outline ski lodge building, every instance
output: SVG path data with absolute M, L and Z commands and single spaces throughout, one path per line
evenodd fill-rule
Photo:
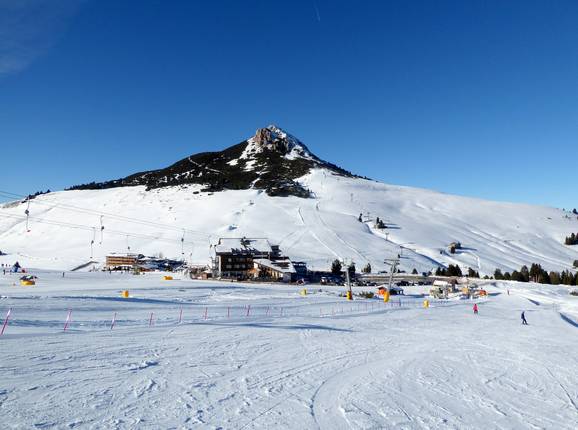
M 136 266 L 140 256 L 138 254 L 118 253 L 113 253 L 106 256 L 106 269 L 121 269 L 128 270 L 132 269 Z
M 249 279 L 268 279 L 289 282 L 294 281 L 297 273 L 292 261 L 288 257 L 282 256 L 278 245 L 271 245 L 267 239 L 263 238 L 220 238 L 215 247 L 216 268 L 219 277 L 242 280 Z

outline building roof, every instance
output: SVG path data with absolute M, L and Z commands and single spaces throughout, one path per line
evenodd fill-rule
M 274 270 L 281 273 L 296 273 L 295 269 L 289 258 L 284 259 L 272 261 L 268 259 L 257 259 L 253 260 L 253 263 L 257 264 L 264 267 Z
M 272 246 L 267 239 L 263 238 L 220 238 L 218 243 L 215 247 L 215 251 L 217 254 L 230 253 L 269 253 L 273 252 Z
M 141 255 L 134 253 L 117 253 L 114 252 L 107 254 L 106 257 L 115 258 L 115 257 L 126 258 L 137 258 Z

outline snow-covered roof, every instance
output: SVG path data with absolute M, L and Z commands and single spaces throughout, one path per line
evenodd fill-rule
M 288 259 L 277 260 L 273 261 L 268 259 L 254 259 L 253 262 L 264 267 L 283 273 L 296 273 L 296 272 L 291 261 L 287 258 Z
M 216 253 L 269 253 L 273 252 L 271 245 L 267 239 L 263 238 L 220 238 L 218 243 L 215 247 Z

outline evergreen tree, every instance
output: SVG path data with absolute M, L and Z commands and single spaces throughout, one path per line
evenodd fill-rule
M 573 265 L 574 268 L 578 268 L 578 260 L 574 260 Z
M 412 274 L 417 275 L 418 273 L 417 269 L 415 268 L 413 268 L 412 273 Z
M 494 279 L 497 280 L 503 280 L 504 278 L 504 276 L 499 268 L 497 268 L 494 273 Z
M 457 264 L 455 266 L 450 264 L 447 269 L 447 276 L 453 276 L 460 277 L 462 276 L 462 272 L 460 268 Z
M 362 272 L 364 273 L 368 273 L 367 274 L 371 273 L 372 268 L 370 263 L 369 262 L 362 268 Z
M 331 273 L 335 275 L 340 275 L 342 270 L 342 266 L 341 262 L 337 259 L 335 259 L 332 263 L 331 269 Z
M 505 272 L 503 276 L 503 279 L 506 280 L 511 280 L 511 276 L 509 272 Z
M 356 268 L 355 263 L 352 261 L 350 265 L 349 265 L 347 270 L 348 270 L 350 277 L 350 279 L 354 279 L 355 278 Z
M 521 282 L 529 282 L 529 276 L 530 278 L 528 266 L 524 265 L 521 269 L 520 272 Z
M 479 273 L 473 269 L 472 268 L 468 268 L 468 277 L 475 278 L 479 278 Z
M 511 280 L 514 281 L 520 282 L 524 282 L 524 276 L 519 272 L 515 270 L 511 273 Z
M 552 271 L 549 273 L 551 284 L 555 285 L 559 285 L 561 280 L 560 278 L 560 274 L 557 272 Z
M 574 245 L 578 244 L 578 236 L 574 233 L 570 234 L 572 235 L 566 237 L 565 240 L 565 245 Z
M 532 264 L 530 269 L 529 274 L 531 280 L 536 281 L 542 273 L 543 271 L 542 267 L 538 264 L 534 263 L 535 264 Z

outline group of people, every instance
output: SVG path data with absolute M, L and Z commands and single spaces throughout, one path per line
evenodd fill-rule
M 521 315 L 522 325 L 528 325 L 528 323 L 525 317 L 525 311 L 522 311 Z M 473 306 L 473 313 L 477 315 L 478 313 L 478 306 L 476 302 Z

